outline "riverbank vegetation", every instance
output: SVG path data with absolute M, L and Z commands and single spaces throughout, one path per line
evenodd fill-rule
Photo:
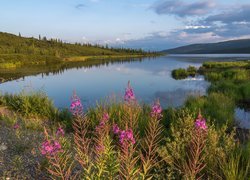
M 208 94 L 213 93 L 221 93 L 225 96 L 233 100 L 236 105 L 241 106 L 249 110 L 250 100 L 250 61 L 231 61 L 229 62 L 205 62 L 196 72 L 202 75 L 204 75 L 205 79 L 211 83 L 211 85 L 208 90 Z M 182 79 L 188 76 L 181 76 L 179 73 L 178 76 L 174 76 L 174 72 L 181 71 L 178 69 L 172 71 L 173 78 L 178 79 Z M 185 72 L 188 70 L 180 70 Z
M 225 114 L 225 110 L 233 107 L 233 100 L 228 101 L 227 96 L 217 93 L 212 93 L 198 101 L 189 99 L 184 107 L 176 108 L 162 109 L 158 100 L 149 105 L 138 104 L 132 87 L 128 83 L 123 100 L 112 100 L 98 104 L 95 108 L 86 109 L 77 95 L 73 93 L 69 110 L 58 110 L 44 93 L 40 92 L 27 94 L 23 93 L 15 95 L 6 94 L 0 96 L 0 135 L 0 177 L 7 178 L 35 179 L 39 178 L 58 179 L 102 179 L 106 178 L 117 179 L 198 179 L 247 179 L 250 174 L 250 144 L 249 139 L 243 141 L 236 133 L 234 126 L 229 126 L 231 114 Z
M 192 66 L 190 66 L 186 69 L 182 68 L 174 69 L 172 72 L 172 77 L 174 77 L 176 79 L 182 79 L 186 78 L 190 76 L 191 77 L 195 77 L 195 74 L 196 76 L 198 72 L 197 71 L 196 67 Z

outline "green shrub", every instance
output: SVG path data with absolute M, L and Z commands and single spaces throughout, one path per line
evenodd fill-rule
M 188 75 L 194 77 L 196 75 L 197 71 L 196 67 L 192 66 L 189 66 L 187 69 L 187 71 Z
M 170 127 L 170 131 L 169 135 L 166 139 L 166 144 L 162 146 L 159 150 L 160 157 L 166 162 L 169 173 L 172 177 L 169 178 L 182 179 L 183 177 L 187 177 L 185 166 L 183 166 L 187 160 L 187 154 L 189 151 L 190 141 L 192 140 L 194 131 L 193 130 L 195 121 L 194 117 L 197 113 L 195 114 L 186 109 L 180 111 L 175 115 L 176 119 L 171 122 Z M 205 179 L 213 179 L 216 177 L 220 177 L 222 173 L 219 167 L 219 162 L 223 160 L 229 156 L 233 150 L 235 145 L 234 137 L 234 133 L 228 133 L 227 131 L 228 127 L 225 125 L 218 129 L 207 119 L 208 128 L 207 133 L 206 144 L 202 152 L 203 162 L 205 164 L 205 168 L 199 173 L 200 177 L 202 174 Z
M 56 109 L 53 104 L 52 100 L 50 100 L 46 94 L 42 92 L 28 92 L 30 93 L 24 92 L 22 92 L 18 94 L 9 94 L 7 93 L 2 96 L 2 105 L 5 105 L 9 107 L 15 111 L 20 113 L 25 116 L 30 116 L 35 115 L 49 118 L 53 117 L 56 111 Z
M 188 73 L 185 69 L 181 68 L 177 69 L 176 69 L 172 71 L 172 77 L 175 79 L 183 79 L 188 77 Z

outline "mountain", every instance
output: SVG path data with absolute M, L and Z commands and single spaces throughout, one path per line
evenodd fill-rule
M 233 40 L 221 42 L 214 43 L 194 44 L 189 45 L 185 46 L 177 47 L 178 48 L 169 49 L 161 51 L 162 53 L 175 54 L 225 54 L 236 53 L 234 54 L 241 53 L 250 53 L 250 39 L 240 39 L 238 40 Z

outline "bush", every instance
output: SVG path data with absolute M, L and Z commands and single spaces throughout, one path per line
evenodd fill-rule
M 172 72 L 172 77 L 175 79 L 184 79 L 188 77 L 189 76 L 193 77 L 197 74 L 197 70 L 194 66 L 190 66 L 186 69 L 181 68 L 177 69 L 174 69 Z
M 200 148 L 196 149 L 199 154 L 196 159 L 199 164 L 199 168 L 195 170 L 193 169 L 195 164 L 190 154 L 194 153 L 193 148 L 196 146 L 190 146 L 190 142 L 193 142 L 198 132 L 194 128 L 194 123 L 195 121 L 193 117 L 197 114 L 192 113 L 188 110 L 181 110 L 176 116 L 175 120 L 171 122 L 170 129 L 170 135 L 166 139 L 166 144 L 159 149 L 159 153 L 161 158 L 166 162 L 168 168 L 170 179 L 180 179 L 185 178 L 190 179 L 195 179 L 201 177 L 208 179 L 213 179 L 221 176 L 221 172 L 219 168 L 219 164 L 220 160 L 223 160 L 229 156 L 234 148 L 234 138 L 233 140 L 234 133 L 227 134 L 227 126 L 225 125 L 218 129 L 209 121 L 207 121 L 208 128 L 195 142 L 201 145 L 205 142 L 205 146 L 200 146 Z M 191 177 L 192 173 L 196 171 L 197 172 L 195 177 Z M 198 172 L 197 170 L 200 168 Z
M 196 75 L 197 71 L 196 67 L 192 66 L 190 66 L 187 68 L 187 72 L 189 75 L 190 76 L 194 77 Z
M 172 77 L 175 79 L 183 79 L 188 77 L 188 73 L 185 69 L 181 68 L 177 69 L 176 69 L 172 71 Z
M 56 111 L 56 109 L 53 104 L 52 100 L 49 99 L 45 93 L 41 92 L 33 92 L 25 93 L 27 92 L 22 92 L 18 94 L 9 94 L 7 93 L 3 95 L 2 96 L 1 104 L 9 107 L 15 111 L 20 113 L 25 116 L 30 116 L 35 115 L 43 117 L 51 118 L 55 115 Z

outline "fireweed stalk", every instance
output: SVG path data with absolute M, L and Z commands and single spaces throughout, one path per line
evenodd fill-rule
M 162 117 L 163 117 L 162 113 L 162 109 L 159 100 L 157 100 L 152 106 L 150 116 L 151 116 L 150 120 L 146 129 L 146 135 L 141 145 L 142 149 L 141 159 L 142 163 L 142 171 L 141 173 L 142 179 L 149 179 L 153 177 L 153 174 L 152 169 L 156 167 L 157 165 L 157 156 L 158 158 L 157 151 L 158 147 L 162 139 L 161 134 L 163 130 L 163 128 L 161 124 L 160 123 Z
M 135 147 L 136 139 L 135 141 L 133 130 L 129 128 L 125 130 L 121 130 L 116 123 L 113 126 L 113 133 L 117 136 L 118 136 L 120 147 L 121 153 L 119 153 L 120 167 L 120 171 L 119 171 L 121 180 L 122 179 L 134 179 L 138 178 L 139 172 L 139 167 L 136 166 L 136 165 L 138 161 L 139 157 L 135 155 L 136 151 L 136 145 Z
M 72 101 L 71 100 L 70 110 L 74 118 L 73 124 L 75 149 L 76 153 L 75 158 L 82 168 L 83 172 L 79 173 L 79 178 L 88 177 L 89 179 L 90 175 L 89 169 L 90 170 L 91 168 L 91 159 L 88 157 L 92 156 L 90 144 L 92 140 L 88 137 L 89 121 L 89 120 L 83 111 L 83 106 L 81 102 L 79 97 L 74 93 L 71 99 Z
M 191 141 L 187 147 L 186 155 L 187 159 L 182 163 L 181 167 L 184 177 L 188 179 L 202 179 L 203 175 L 202 173 L 201 175 L 202 170 L 206 167 L 205 159 L 205 155 L 206 156 L 204 152 L 207 139 L 207 130 L 208 128 L 206 124 L 206 120 L 204 119 L 200 113 L 199 114 L 196 120 L 195 120 L 193 132 Z
M 105 112 L 102 117 L 98 125 L 96 126 L 95 131 L 95 139 L 94 137 L 95 145 L 95 155 L 98 159 L 100 155 L 104 152 L 105 148 L 104 142 L 105 138 L 109 135 L 110 127 L 108 123 L 109 119 L 109 114 Z
M 136 99 L 135 94 L 132 87 L 130 83 L 130 81 L 128 81 L 128 84 L 125 90 L 124 98 L 124 102 L 125 102 L 123 105 L 124 113 L 122 125 L 124 127 L 130 127 L 135 131 L 137 130 L 138 126 L 139 117 L 142 112 L 142 110 L 140 106 L 137 102 Z
M 49 163 L 49 167 L 47 167 L 47 171 L 48 171 L 52 179 L 61 179 L 65 180 L 70 179 L 74 179 L 72 175 L 72 170 L 74 162 L 72 159 L 72 156 L 70 152 L 64 148 L 64 146 L 65 140 L 63 139 L 64 131 L 60 126 L 57 131 L 61 133 L 59 134 L 58 134 L 54 137 L 50 136 L 47 131 L 45 127 L 44 130 L 45 139 L 41 146 L 40 150 L 42 155 L 45 156 Z
M 106 144 L 107 139 L 109 136 L 110 127 L 109 124 L 109 114 L 106 112 L 103 113 L 98 125 L 96 127 L 94 133 L 94 139 L 93 137 L 94 145 L 94 160 L 93 158 L 94 164 L 94 168 L 96 172 L 96 176 L 99 180 L 100 179 L 104 178 L 104 174 L 109 171 L 107 168 L 108 155 L 109 149 L 110 146 Z
M 125 102 L 131 103 L 132 102 L 136 101 L 136 98 L 133 90 L 130 84 L 130 81 L 128 81 L 128 84 L 125 90 L 125 93 L 124 98 Z

